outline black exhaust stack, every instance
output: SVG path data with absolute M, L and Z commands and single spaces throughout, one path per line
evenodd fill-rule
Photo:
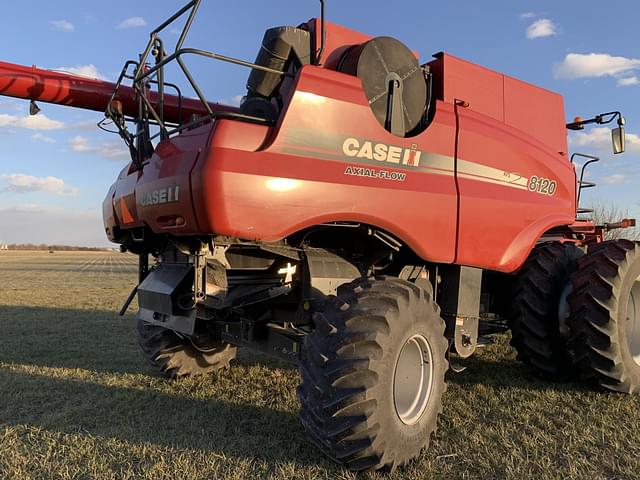
M 308 31 L 293 27 L 283 26 L 269 29 L 265 33 L 260 50 L 254 63 L 256 64 L 286 73 L 291 67 L 298 68 L 311 62 L 311 36 Z M 277 96 L 284 77 L 275 73 L 266 72 L 261 70 L 253 69 L 247 83 L 247 94 L 241 106 L 241 111 L 246 114 L 263 117 L 273 121 L 277 118 L 278 108 L 272 101 Z

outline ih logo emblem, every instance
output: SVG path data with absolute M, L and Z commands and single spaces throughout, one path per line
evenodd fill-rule
M 350 157 L 402 165 L 412 166 L 416 167 L 420 165 L 421 151 L 417 150 L 417 145 L 413 144 L 408 148 L 380 143 L 375 143 L 350 137 L 345 140 L 342 148 L 344 155 Z

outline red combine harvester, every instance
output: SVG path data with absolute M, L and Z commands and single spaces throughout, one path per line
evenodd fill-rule
M 35 100 L 106 112 L 106 120 L 128 145 L 132 158 L 108 192 L 103 207 L 106 236 L 139 257 L 139 282 L 122 309 L 138 296 L 137 332 L 139 345 L 149 361 L 168 377 L 202 374 L 228 367 L 241 345 L 298 363 L 302 379 L 298 391 L 301 421 L 311 440 L 330 458 L 355 470 L 394 468 L 411 460 L 426 446 L 437 422 L 451 352 L 466 359 L 493 334 L 510 328 L 519 359 L 538 373 L 555 379 L 578 376 L 593 385 L 625 393 L 640 393 L 640 247 L 629 240 L 604 241 L 605 230 L 633 226 L 634 220 L 596 226 L 578 206 L 581 189 L 594 185 L 582 179 L 568 154 L 566 130 L 618 121 L 612 135 L 616 154 L 624 150 L 624 120 L 618 111 L 565 125 L 562 96 L 441 52 L 422 66 L 412 51 L 389 36 L 373 38 L 324 21 L 324 14 L 301 25 L 268 29 L 255 64 L 182 46 L 201 0 L 193 0 L 150 34 L 150 40 L 139 60 L 127 62 L 116 84 L 6 63 L 0 64 L 0 95 Z M 183 60 L 190 54 L 250 67 L 246 96 L 239 108 L 208 103 Z M 165 81 L 165 66 L 176 61 L 198 98 L 185 99 L 177 86 Z M 187 17 L 174 52 L 168 55 L 160 35 L 176 20 Z

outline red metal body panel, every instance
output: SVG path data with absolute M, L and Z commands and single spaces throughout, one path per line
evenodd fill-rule
M 559 94 L 538 87 L 445 53 L 438 53 L 435 60 L 427 63 L 434 74 L 434 93 L 437 98 L 449 103 L 461 100 L 467 102 L 469 110 L 483 114 L 522 131 L 555 151 L 566 155 L 567 145 L 563 100 Z
M 540 235 L 554 227 L 572 225 L 575 218 L 575 172 L 566 155 L 567 150 L 562 99 L 558 95 L 442 53 L 429 64 L 435 77 L 436 115 L 427 130 L 412 138 L 399 138 L 384 130 L 373 116 L 358 78 L 330 70 L 347 47 L 370 39 L 365 35 L 328 23 L 323 68 L 309 65 L 300 69 L 288 95 L 277 126 L 270 127 L 226 119 L 190 130 L 160 143 L 142 172 L 131 166 L 123 171 L 107 196 L 103 208 L 107 235 L 113 240 L 116 231 L 146 225 L 156 232 L 182 236 L 217 234 L 268 241 L 279 240 L 319 223 L 346 221 L 372 224 L 398 237 L 426 261 L 463 264 L 504 271 L 517 270 Z M 0 62 L 0 94 L 104 111 L 114 87 L 112 83 Z M 119 94 L 125 113 L 136 114 L 137 107 L 133 90 L 124 87 Z M 205 111 L 202 105 L 194 100 L 185 100 L 183 119 Z M 177 98 L 166 96 L 165 119 L 177 121 Z M 230 107 L 214 105 L 214 109 L 234 110 Z M 309 25 L 313 30 L 318 21 L 312 20 Z
M 426 131 L 413 138 L 399 138 L 384 130 L 372 115 L 357 78 L 309 65 L 301 70 L 279 125 L 272 128 L 226 119 L 161 143 L 136 186 L 136 214 L 156 232 L 170 232 L 176 235 L 217 234 L 253 240 L 276 241 L 311 226 L 327 222 L 342 221 L 369 223 L 396 235 L 425 260 L 444 263 L 453 262 L 509 272 L 519 267 L 543 232 L 555 226 L 572 224 L 575 217 L 575 173 L 567 158 L 531 136 L 488 115 L 437 101 L 435 120 Z M 343 148 L 348 138 L 421 151 L 419 166 L 348 155 Z M 178 184 L 183 188 L 189 168 L 193 206 L 181 203 L 141 206 L 141 198 L 152 191 Z M 349 167 L 405 174 L 404 182 L 345 174 Z M 555 181 L 553 196 L 528 189 L 531 176 Z M 183 224 L 166 225 L 166 219 L 188 214 L 193 210 L 195 218 L 186 218 Z M 456 159 L 456 122 L 459 127 Z
M 113 200 L 112 204 L 117 224 L 120 228 L 130 228 L 143 226 L 145 218 L 142 212 L 138 213 L 136 206 L 135 196 L 135 192 L 139 176 L 138 172 L 129 173 L 127 168 L 121 175 L 115 185 L 115 190 L 113 194 Z
M 449 263 L 454 258 L 456 199 L 454 178 L 385 162 L 385 170 L 407 174 L 404 183 L 344 175 L 349 165 L 379 168 L 381 162 L 351 159 L 342 152 L 343 142 L 350 137 L 373 140 L 406 147 L 416 143 L 416 139 L 401 139 L 386 132 L 372 115 L 357 78 L 307 65 L 299 75 L 296 91 L 273 142 L 259 152 L 247 153 L 231 149 L 214 133 L 208 156 L 201 156 L 192 175 L 193 194 L 202 200 L 196 209 L 200 226 L 205 230 L 248 239 L 278 240 L 307 227 L 330 221 L 352 221 L 376 225 L 393 233 L 403 240 L 422 257 Z M 426 145 L 450 160 L 449 170 L 453 170 L 455 118 L 451 107 L 443 104 L 432 127 L 421 136 Z M 227 131 L 228 138 L 240 135 L 245 125 L 225 120 Z
M 568 150 L 563 100 L 562 96 L 558 94 L 505 75 L 504 80 L 504 122 L 509 125 L 526 133 L 547 146 L 555 153 L 559 153 L 566 158 Z
M 109 240 L 116 243 L 116 232 L 114 232 L 114 228 L 119 226 L 115 216 L 114 204 L 113 200 L 115 191 L 116 184 L 113 184 L 108 191 L 102 206 L 103 220 L 106 235 Z
M 460 107 L 458 111 L 460 130 L 458 144 L 459 172 L 464 170 L 463 159 L 472 159 L 474 163 L 504 172 L 508 175 L 505 179 L 512 181 L 521 188 L 506 188 L 502 185 L 481 180 L 493 179 L 491 170 L 477 169 L 478 177 L 458 174 L 460 200 L 458 246 L 456 263 L 480 266 L 502 271 L 514 271 L 524 262 L 530 250 L 543 233 L 554 226 L 572 224 L 575 219 L 575 174 L 573 166 L 566 158 L 523 132 L 491 118 Z M 528 190 L 533 177 L 548 179 L 556 184 L 554 194 L 550 195 Z
M 519 267 L 540 235 L 554 226 L 572 224 L 575 217 L 575 172 L 566 157 L 527 133 L 489 115 L 438 100 L 435 119 L 426 131 L 413 138 L 397 138 L 382 128 L 371 113 L 357 78 L 313 66 L 302 67 L 279 125 L 271 128 L 232 120 L 221 120 L 161 143 L 136 185 L 133 209 L 131 198 L 134 173 L 114 192 L 117 222 L 124 220 L 117 210 L 120 199 L 155 232 L 170 232 L 175 235 L 219 234 L 253 240 L 277 241 L 312 225 L 338 221 L 360 222 L 374 225 L 396 235 L 425 260 L 444 263 L 451 262 L 510 272 Z M 344 148 L 348 139 L 421 151 L 419 165 L 380 161 Z M 185 190 L 190 171 L 190 200 L 143 206 L 143 197 L 159 189 L 178 185 Z M 345 174 L 351 167 L 406 175 L 403 182 Z M 555 182 L 553 196 L 528 189 L 529 181 L 534 176 Z M 172 221 L 182 215 L 184 222 Z M 459 128 L 456 148 L 456 122 Z
M 97 111 L 104 112 L 115 88 L 115 84 L 100 80 L 76 76 L 60 72 L 0 62 L 0 95 L 34 100 Z M 138 115 L 138 106 L 133 89 L 122 85 L 116 98 L 122 103 L 123 111 L 126 115 Z M 202 103 L 197 99 L 182 98 L 182 120 L 189 122 L 193 115 L 203 115 L 207 113 Z M 178 97 L 171 95 L 165 95 L 164 115 L 167 122 L 179 122 Z M 218 104 L 210 103 L 212 111 L 237 111 L 237 108 Z M 153 105 L 158 101 L 156 93 L 151 93 L 150 100 Z
M 183 133 L 177 136 L 159 143 L 151 159 L 142 171 L 131 168 L 124 169 L 114 189 L 110 190 L 105 200 L 104 211 L 108 212 L 107 204 L 113 204 L 114 217 L 105 216 L 105 229 L 113 231 L 113 227 L 130 228 L 147 225 L 157 233 L 173 233 L 181 235 L 197 235 L 203 232 L 199 227 L 195 218 L 193 202 L 194 197 L 191 190 L 190 174 L 199 156 L 208 143 L 213 126 L 209 124 Z
M 433 93 L 440 99 L 448 103 L 454 104 L 456 100 L 464 100 L 469 104 L 468 109 L 481 113 L 499 121 L 504 121 L 504 104 L 503 75 L 496 72 L 444 53 L 438 53 L 435 59 L 427 64 L 434 75 Z

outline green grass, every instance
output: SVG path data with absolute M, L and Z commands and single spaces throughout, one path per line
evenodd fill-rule
M 136 280 L 135 258 L 113 253 L 1 252 L 0 263 L 0 479 L 168 478 L 212 479 L 233 478 L 317 479 L 384 478 L 585 479 L 640 478 L 640 398 L 595 392 L 573 383 L 555 384 L 533 379 L 515 359 L 506 335 L 468 362 L 465 373 L 450 376 L 443 417 L 429 449 L 413 464 L 390 475 L 353 475 L 328 462 L 307 442 L 297 419 L 298 405 L 294 391 L 300 377 L 294 367 L 243 351 L 231 370 L 217 376 L 169 382 L 158 377 L 144 362 L 135 344 L 133 314 L 120 318 L 116 313 Z

